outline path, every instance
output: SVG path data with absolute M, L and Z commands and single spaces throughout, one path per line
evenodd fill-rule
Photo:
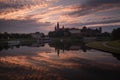
M 117 50 L 120 50 L 119 48 L 117 48 L 107 45 L 108 42 L 103 42 L 104 43 L 102 43 L 104 47 L 105 45 L 105 47 Z

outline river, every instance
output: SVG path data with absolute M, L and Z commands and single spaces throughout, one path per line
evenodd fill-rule
M 0 49 L 0 78 L 4 80 L 6 79 L 9 80 L 118 80 L 120 75 L 120 55 L 116 55 L 109 53 L 96 50 L 88 48 L 87 47 L 82 45 L 83 44 L 63 44 L 45 43 L 32 43 L 34 44 L 24 45 L 19 45 L 1 46 Z

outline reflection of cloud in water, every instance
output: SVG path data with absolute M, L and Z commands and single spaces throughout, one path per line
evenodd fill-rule
M 105 67 L 114 66 L 120 66 L 119 61 L 115 60 L 115 58 L 113 58 L 111 54 L 106 54 L 105 52 L 101 52 L 96 50 L 92 50 L 85 52 L 81 51 L 83 50 L 73 51 L 72 50 L 66 51 L 65 49 L 64 54 L 61 50 L 60 52 L 60 56 L 57 56 L 57 54 L 54 50 L 54 48 L 52 48 L 47 45 L 43 46 L 45 47 L 23 47 L 12 50 L 4 51 L 0 52 L 0 53 L 5 52 L 5 54 L 0 54 L 1 56 L 0 60 L 2 61 L 6 61 L 10 63 L 13 63 L 26 66 L 30 66 L 35 68 L 39 68 L 47 70 L 54 69 L 66 68 L 75 69 L 79 68 L 80 70 L 81 66 L 83 66 L 87 67 L 89 64 L 89 67 L 95 66 L 98 67 L 102 67 L 103 69 L 103 64 L 105 69 Z
M 55 51 L 54 47 L 52 48 L 47 45 L 43 46 L 45 47 L 27 47 L 23 46 L 19 48 L 14 48 L 13 50 L 9 49 L 10 50 L 4 51 L 4 50 L 0 52 L 0 63 L 4 62 L 8 62 L 3 64 L 8 64 L 12 63 L 11 66 L 7 65 L 7 67 L 3 67 L 2 69 L 1 65 L 5 66 L 2 64 L 0 64 L 0 68 L 5 72 L 7 68 L 9 70 L 6 72 L 9 73 L 9 76 L 14 76 L 16 75 L 20 77 L 18 78 L 22 78 L 24 77 L 26 79 L 19 79 L 21 80 L 31 80 L 31 76 L 32 76 L 32 80 L 71 80 L 87 80 L 95 78 L 95 80 L 99 80 L 99 78 L 103 80 L 115 80 L 119 77 L 118 75 L 120 72 L 120 61 L 119 61 L 110 54 L 108 54 L 105 52 L 103 52 L 95 50 L 90 50 L 86 52 L 83 52 L 83 50 L 64 50 L 64 52 L 61 50 L 59 50 L 59 56 L 58 56 L 56 51 Z M 52 79 L 51 76 L 55 78 L 56 79 Z M 16 63 L 18 67 L 14 67 L 16 66 Z M 1 75 L 5 75 L 6 73 L 5 73 Z M 26 77 L 27 74 L 28 79 Z M 13 73 L 14 71 L 14 74 L 10 74 Z M 47 79 L 46 78 L 47 76 Z
M 6 50 L 0 51 L 0 56 L 4 57 L 9 56 L 13 57 L 14 56 L 34 56 L 38 54 L 36 53 L 43 53 L 44 52 L 49 53 L 54 51 L 54 49 L 49 47 L 48 45 L 45 45 L 45 47 L 34 47 L 22 46 L 19 48 L 10 49 Z
M 67 62 L 69 61 L 65 62 L 67 61 L 63 61 L 59 58 L 58 57 L 53 59 L 54 55 L 50 54 L 47 55 L 45 54 L 43 52 L 44 56 L 42 55 L 41 57 L 41 55 L 38 57 L 34 57 L 30 58 L 32 59 L 32 61 L 36 62 L 32 64 L 36 64 L 37 61 L 37 64 L 41 64 L 39 65 L 45 67 L 49 68 L 49 67 L 53 68 L 57 68 L 68 67 L 69 68 L 70 67 L 74 67 L 75 69 L 75 66 L 80 65 L 72 62 Z M 52 57 L 48 56 L 49 55 L 53 56 Z
M 13 63 L 26 66 L 30 66 L 31 65 L 28 61 L 27 63 L 27 58 L 24 56 L 20 56 L 12 57 L 6 56 L 8 57 L 1 57 L 0 60 L 4 62 L 5 61 L 11 63 Z

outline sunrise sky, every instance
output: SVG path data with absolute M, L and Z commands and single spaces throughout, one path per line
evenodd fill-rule
M 55 27 L 56 22 L 60 22 L 61 27 L 63 24 L 65 27 L 69 27 L 82 28 L 82 26 L 93 27 L 103 27 L 103 31 L 107 31 L 110 32 L 114 28 L 120 27 L 120 0 L 0 0 L 0 32 L 9 32 L 28 33 L 35 32 L 37 31 L 47 33 L 51 30 L 54 30 L 54 25 Z

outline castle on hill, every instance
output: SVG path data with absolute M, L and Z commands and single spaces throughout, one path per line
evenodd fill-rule
M 102 28 L 101 27 L 94 29 L 88 28 L 85 26 L 84 25 L 82 29 L 76 28 L 66 28 L 63 26 L 62 25 L 61 29 L 58 21 L 56 25 L 55 26 L 55 30 L 54 28 L 55 32 L 60 32 L 60 31 L 64 32 L 64 36 L 69 34 L 68 33 L 68 31 L 71 35 L 76 36 L 88 36 L 86 37 L 93 36 L 97 36 L 101 35 L 102 31 Z

